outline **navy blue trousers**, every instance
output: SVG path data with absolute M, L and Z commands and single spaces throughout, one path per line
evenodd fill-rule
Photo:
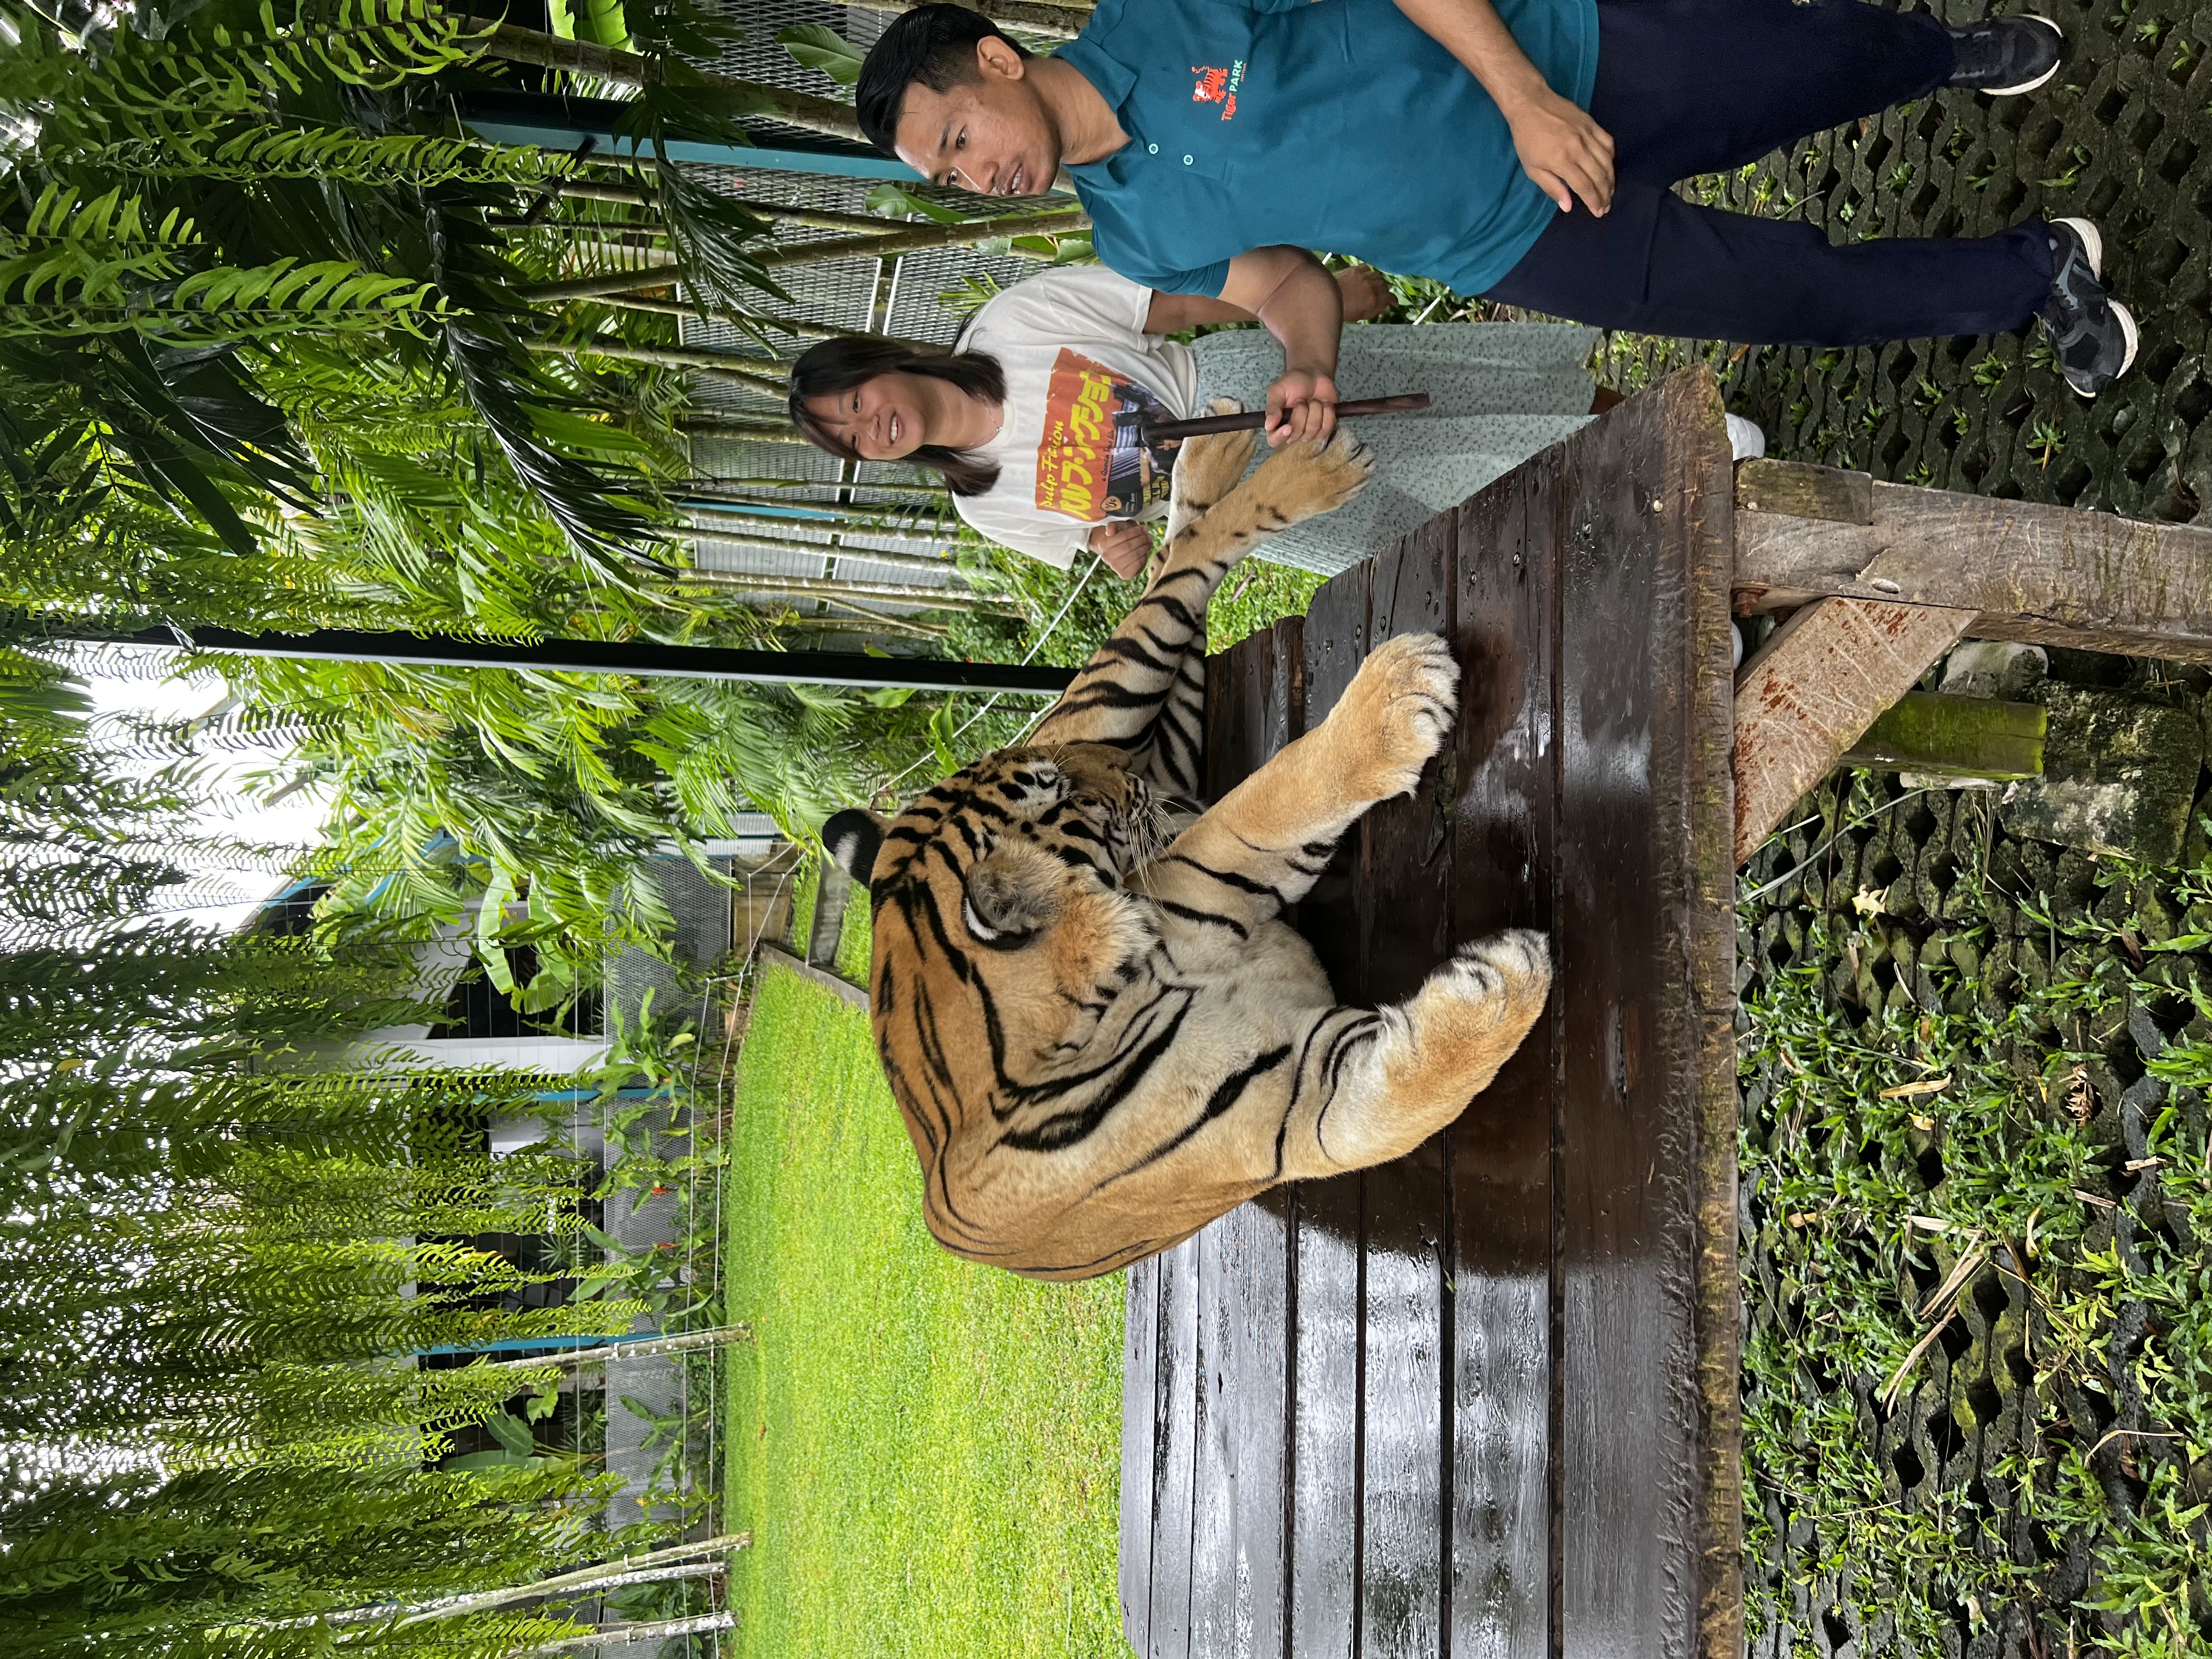
M 1686 176 L 1734 169 L 1804 137 L 1929 94 L 1953 72 L 1954 48 L 1943 27 L 1925 15 L 1900 15 L 1858 0 L 1598 0 L 1600 53 L 1590 115 L 1615 139 L 1616 188 L 1610 212 L 1597 218 L 1581 202 L 1555 219 L 1487 298 L 1603 327 L 1752 343 L 1848 346 L 1906 338 L 2000 333 L 2026 327 L 2048 295 L 2052 262 L 2041 221 L 1978 239 L 1874 239 L 1833 246 L 1818 226 L 1719 211 L 1681 201 L 1668 187 Z

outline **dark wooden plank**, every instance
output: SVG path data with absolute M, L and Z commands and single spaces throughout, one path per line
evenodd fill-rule
M 1158 1292 L 1157 1261 L 1146 1260 L 1127 1269 L 1125 1292 L 1124 1396 L 1122 1405 L 1118 1581 L 1124 1638 L 1137 1656 L 1149 1655 L 1154 1443 L 1156 1427 Z
M 1368 1172 L 1364 1185 L 1361 1654 L 1364 1659 L 1409 1659 L 1437 1652 L 1443 1626 L 1443 1358 L 1448 1351 L 1443 1255 L 1446 1230 L 1445 1136 L 1440 1133 L 1409 1156 Z M 1362 819 L 1359 881 L 1367 998 L 1380 1003 L 1409 997 L 1449 950 L 1450 844 L 1449 807 L 1455 758 L 1449 746 L 1426 769 L 1413 796 L 1378 805 Z M 1376 559 L 1370 583 L 1370 647 L 1400 634 L 1451 634 L 1455 514 L 1443 514 Z
M 1304 732 L 1305 708 L 1304 644 L 1305 618 L 1295 616 L 1280 618 L 1270 630 L 1270 648 L 1273 661 L 1276 694 L 1268 705 L 1269 722 L 1262 739 L 1263 753 L 1271 756 Z
M 1555 1007 L 1453 1127 L 1449 1152 L 1453 1281 L 1449 1650 L 1454 1659 L 1545 1659 L 1550 1651 L 1554 1540 L 1551 1522 L 1551 1340 Z M 1452 938 L 1466 941 L 1511 925 L 1550 930 L 1553 922 L 1557 580 L 1553 498 L 1557 459 L 1549 451 L 1480 494 L 1459 510 L 1455 654 L 1462 672 L 1453 828 Z
M 1200 1234 L 1201 1371 L 1191 1575 L 1191 1653 L 1194 1659 L 1280 1659 L 1285 1649 L 1284 1596 L 1287 1565 L 1284 1480 L 1287 1376 L 1289 1196 L 1277 1191 L 1223 1217 Z M 1249 637 L 1226 653 L 1232 707 L 1222 724 L 1219 776 L 1225 788 L 1258 768 L 1285 742 L 1301 711 L 1285 710 L 1293 679 L 1272 629 Z
M 1726 908 L 1724 885 L 1709 867 L 1717 808 L 1729 798 L 1711 733 L 1698 732 L 1727 680 L 1725 538 L 1732 499 L 1726 441 L 1711 378 L 1686 374 L 1642 397 L 1562 447 L 1558 499 L 1562 514 L 1557 963 L 1562 1020 L 1558 1173 L 1560 1605 L 1556 1640 L 1565 1651 L 1688 1656 L 1715 1639 L 1706 1592 L 1719 1564 L 1707 1492 L 1716 1468 L 1699 1346 L 1708 1284 L 1699 1259 L 1706 1219 L 1704 1069 L 1713 1059 L 1707 999 L 1717 994 L 1711 963 Z
M 1200 1367 L 1200 1250 L 1194 1237 L 1156 1257 L 1158 1267 L 1157 1387 L 1153 1445 L 1152 1557 L 1146 1659 L 1188 1659 L 1191 1571 L 1194 1516 L 1194 1473 L 1202 1378 Z
M 1876 483 L 1871 486 L 1871 522 L 1850 524 L 1747 509 L 1735 514 L 1734 582 L 1742 607 L 1762 611 L 1792 608 L 1824 594 L 1932 605 L 1976 611 L 1972 635 L 2212 663 L 2212 529 L 2133 520 L 2110 514 Z
M 1234 671 L 1229 653 L 1215 653 L 1206 659 L 1204 788 L 1207 802 L 1218 801 L 1243 774 L 1231 773 L 1232 745 L 1228 735 L 1236 708 Z
M 1352 1653 L 1357 1638 L 1360 1564 L 1359 1443 L 1362 1176 L 1355 1175 L 1299 1186 L 1292 1265 L 1296 1291 L 1291 1424 L 1291 1536 L 1289 1651 L 1299 1659 L 1331 1659 Z M 1303 635 L 1304 727 L 1310 732 L 1335 704 L 1366 652 L 1370 565 L 1365 561 L 1326 583 L 1310 609 Z M 1315 944 L 1340 1000 L 1358 1001 L 1364 990 L 1352 856 L 1357 837 L 1349 836 L 1339 858 L 1301 904 L 1301 931 Z

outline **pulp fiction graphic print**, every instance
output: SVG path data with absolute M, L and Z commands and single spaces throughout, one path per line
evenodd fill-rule
M 1149 392 L 1070 348 L 1059 350 L 1050 377 L 1036 467 L 1036 506 L 1085 522 L 1133 519 L 1169 497 L 1174 455 L 1172 448 L 1146 449 L 1141 443 L 1139 424 L 1145 418 L 1171 419 L 1173 415 Z

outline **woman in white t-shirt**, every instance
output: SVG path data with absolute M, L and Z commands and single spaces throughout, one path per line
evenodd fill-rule
M 1146 450 L 1136 431 L 1140 417 L 1188 418 L 1222 396 L 1257 409 L 1283 365 L 1279 345 L 1261 330 L 1212 333 L 1188 347 L 1161 337 L 1201 324 L 1250 319 L 1215 300 L 1155 292 L 1097 265 L 1053 269 L 1003 290 L 979 310 L 949 357 L 916 355 L 890 342 L 855 337 L 818 343 L 793 364 L 789 404 L 795 425 L 820 447 L 850 460 L 927 465 L 945 476 L 958 514 L 988 538 L 1066 568 L 1087 548 L 1126 579 L 1141 574 L 1151 545 L 1142 521 L 1165 516 L 1173 450 Z M 1264 557 L 1331 572 L 1381 549 L 1585 422 L 1594 409 L 1594 385 L 1585 368 L 1596 331 L 1561 324 L 1368 325 L 1345 329 L 1335 380 L 1343 398 L 1426 391 L 1433 400 L 1428 414 L 1358 422 L 1358 436 L 1377 453 L 1377 476 L 1355 502 L 1268 542 Z M 1390 298 L 1372 271 L 1342 271 L 1347 320 L 1375 314 Z

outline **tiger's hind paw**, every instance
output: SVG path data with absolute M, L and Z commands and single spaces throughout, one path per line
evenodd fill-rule
M 1309 441 L 1286 445 L 1263 464 L 1252 480 L 1263 521 L 1280 520 L 1272 526 L 1279 530 L 1340 508 L 1356 498 L 1375 471 L 1374 453 L 1341 425 L 1321 444 Z
M 1459 946 L 1448 967 L 1439 971 L 1439 978 L 1449 974 L 1467 1000 L 1494 1012 L 1500 1024 L 1525 1025 L 1534 1016 L 1531 1008 L 1540 1006 L 1551 983 L 1551 963 L 1547 938 L 1530 929 L 1507 929 Z

